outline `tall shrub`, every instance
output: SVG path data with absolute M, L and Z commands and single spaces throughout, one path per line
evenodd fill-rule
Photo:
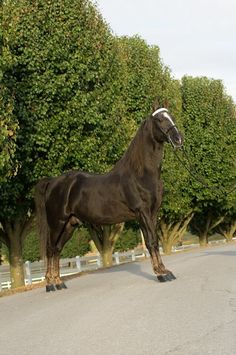
M 14 154 L 11 161 L 14 171 L 1 185 L 0 189 L 1 211 L 0 209 L 1 238 L 10 250 L 11 275 L 13 287 L 24 284 L 22 261 L 22 243 L 30 228 L 32 220 L 32 188 L 39 177 L 56 175 L 73 168 L 77 168 L 92 171 L 104 171 L 109 167 L 123 147 L 130 129 L 129 123 L 125 124 L 124 105 L 121 97 L 123 76 L 116 44 L 107 26 L 91 1 L 83 0 L 60 0 L 56 1 L 40 0 L 36 1 L 22 0 L 16 1 L 10 0 L 1 4 L 2 49 L 1 68 L 2 89 L 6 94 L 4 101 L 0 101 L 2 113 L 9 104 L 9 114 L 7 119 L 17 125 L 17 129 L 10 127 L 14 134 Z M 4 135 L 9 136 L 8 125 Z
M 182 80 L 182 90 L 185 136 L 185 146 L 191 162 L 191 168 L 200 179 L 204 180 L 203 184 L 195 179 L 191 179 L 188 185 L 188 191 L 197 212 L 194 217 L 191 224 L 193 231 L 199 235 L 201 245 L 205 245 L 208 240 L 208 236 L 213 232 L 216 227 L 222 223 L 231 210 L 235 208 L 235 191 L 227 192 L 233 188 L 236 177 L 235 159 L 236 143 L 236 115 L 235 106 L 231 97 L 226 94 L 223 84 L 220 80 L 211 79 L 204 77 L 184 77 Z

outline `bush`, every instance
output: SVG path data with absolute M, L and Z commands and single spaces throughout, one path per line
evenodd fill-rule
M 89 240 L 90 240 L 88 231 L 84 228 L 79 228 L 81 229 L 75 231 L 72 237 L 66 244 L 61 254 L 61 258 L 69 258 L 74 257 L 78 255 L 82 256 L 83 255 L 90 251 Z M 40 260 L 40 245 L 38 237 L 35 231 L 28 235 L 24 243 L 23 248 L 23 258 L 24 262 L 29 261 L 33 262 L 34 261 Z M 4 250 L 4 255 L 7 254 L 5 248 Z
M 61 256 L 63 258 L 71 258 L 77 256 L 77 255 L 82 256 L 89 252 L 90 250 L 90 246 L 89 244 L 90 238 L 88 230 L 86 228 L 82 227 L 83 228 L 76 229 L 72 237 L 65 246 L 62 251 Z
M 26 261 L 30 261 L 32 262 L 40 260 L 40 245 L 37 233 L 35 232 L 37 231 L 33 231 L 27 236 L 24 242 L 23 249 L 23 258 L 24 262 Z
M 126 251 L 132 249 L 134 249 L 141 241 L 141 237 L 139 232 L 134 230 L 130 228 L 126 229 L 125 229 L 116 243 L 114 252 L 115 251 Z

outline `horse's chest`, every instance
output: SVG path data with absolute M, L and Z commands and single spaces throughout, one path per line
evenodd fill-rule
M 141 185 L 139 189 L 140 197 L 145 204 L 149 206 L 150 210 L 154 211 L 155 210 L 159 209 L 160 206 L 162 201 L 163 191 L 163 184 L 161 180 L 155 181 L 156 180 L 151 180 L 147 183 L 149 184 Z

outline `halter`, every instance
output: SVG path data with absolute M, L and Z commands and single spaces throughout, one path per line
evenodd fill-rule
M 171 143 L 173 146 L 173 144 L 168 134 L 171 129 L 175 127 L 176 127 L 176 126 L 169 115 L 165 116 L 170 122 L 173 125 L 171 126 L 170 126 L 166 132 L 160 127 L 159 127 L 162 132 L 168 139 Z M 168 114 L 168 110 L 165 108 L 160 108 L 158 109 L 152 113 L 152 117 L 154 117 L 159 113 L 163 112 L 167 112 Z
M 165 108 L 160 108 L 158 109 L 154 112 L 152 114 L 153 117 L 157 114 L 161 112 L 167 112 L 169 111 Z

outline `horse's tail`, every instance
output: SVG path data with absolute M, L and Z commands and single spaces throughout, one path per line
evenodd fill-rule
M 46 255 L 47 242 L 49 238 L 49 228 L 47 220 L 46 212 L 46 208 L 45 204 L 46 200 L 46 191 L 51 179 L 52 178 L 43 178 L 36 184 L 35 189 L 35 199 L 36 215 L 38 231 L 39 235 L 40 245 L 40 254 L 42 259 L 45 259 Z

